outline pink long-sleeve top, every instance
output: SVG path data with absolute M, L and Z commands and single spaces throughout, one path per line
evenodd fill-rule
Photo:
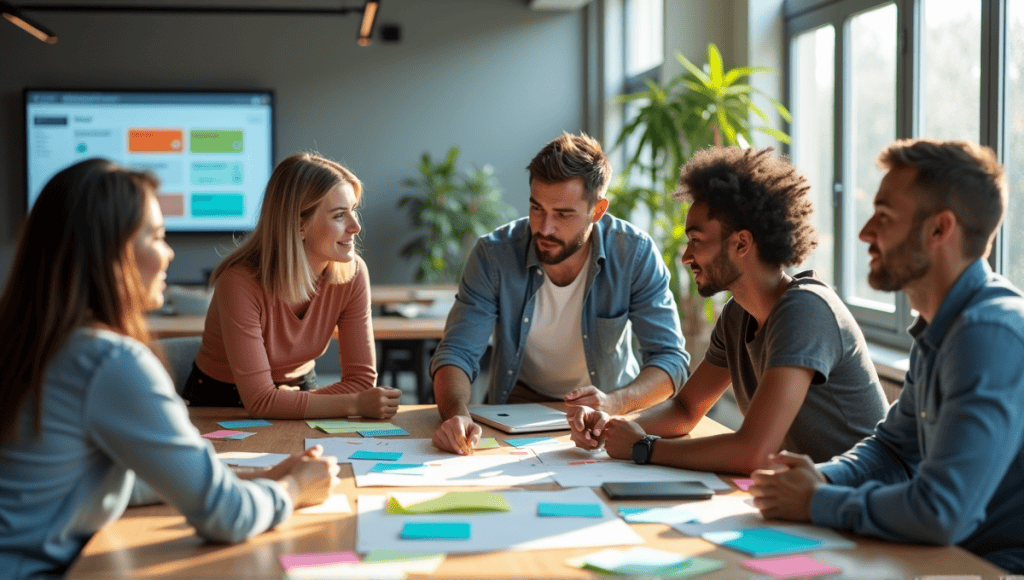
M 218 277 L 206 319 L 202 343 L 196 357 L 196 366 L 211 378 L 236 385 L 244 406 L 252 417 L 291 419 L 304 417 L 309 397 L 324 394 L 354 393 L 373 388 L 377 377 L 370 306 L 369 275 L 364 261 L 357 256 L 357 272 L 348 283 L 332 284 L 321 281 L 302 317 L 297 316 L 286 302 L 266 295 L 249 269 L 239 265 L 224 272 Z M 325 352 L 335 328 L 337 329 L 342 380 L 319 390 L 313 396 L 310 392 L 277 389 L 277 385 L 291 383 L 314 369 L 314 360 Z

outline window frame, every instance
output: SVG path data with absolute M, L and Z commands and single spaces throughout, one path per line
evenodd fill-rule
M 896 139 L 919 135 L 917 107 L 921 96 L 921 78 L 922 0 L 786 0 L 784 9 L 785 27 L 785 97 L 787 105 L 792 105 L 795 74 L 791 52 L 796 36 L 832 24 L 835 32 L 835 98 L 833 126 L 834 143 L 833 162 L 833 224 L 836 241 L 832 258 L 836 286 L 870 342 L 900 349 L 908 348 L 912 340 L 906 332 L 916 316 L 903 292 L 897 293 L 894 314 L 863 307 L 848 301 L 846 292 L 853 269 L 851 254 L 846 251 L 850 239 L 856 237 L 862 224 L 854 224 L 854 213 L 847 205 L 845 196 L 852 178 L 850 174 L 850 145 L 847 141 L 850 100 L 850 19 L 858 14 L 889 4 L 895 5 L 897 13 L 896 96 Z M 1004 135 L 1001 123 L 1005 117 L 1006 23 L 1006 0 L 981 0 L 981 79 L 979 113 L 979 142 L 994 149 L 1000 161 L 1004 161 Z M 1008 262 L 1001 228 L 988 261 L 997 272 L 1005 271 Z M 861 242 L 853 242 L 854 251 L 866 251 Z

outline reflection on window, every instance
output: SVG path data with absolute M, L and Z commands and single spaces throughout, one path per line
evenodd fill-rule
M 793 79 L 791 94 L 793 120 L 791 154 L 793 163 L 808 179 L 811 185 L 811 195 L 815 210 L 813 219 L 818 235 L 818 246 L 813 255 L 797 270 L 814 269 L 820 278 L 830 284 L 835 284 L 833 265 L 835 229 L 833 202 L 834 158 L 834 129 L 835 77 L 834 72 L 835 28 L 829 25 L 795 36 L 791 47 Z
M 1017 287 L 1024 288 L 1024 2 L 1007 2 L 1006 68 L 1005 73 L 1006 99 L 1004 127 L 1005 150 L 1004 163 L 1007 173 L 1009 192 L 1009 205 L 1004 228 L 1004 256 L 1003 271 Z
M 664 0 L 628 0 L 626 19 L 627 26 L 626 61 L 626 78 L 633 77 L 662 64 L 664 51 L 663 44 L 663 26 Z
M 875 291 L 867 283 L 869 257 L 865 246 L 856 235 L 873 212 L 872 202 L 883 173 L 873 163 L 881 149 L 893 141 L 896 134 L 896 68 L 897 46 L 897 9 L 893 3 L 853 16 L 848 24 L 850 54 L 849 65 L 848 109 L 845 123 L 847 135 L 846 158 L 848 191 L 844 201 L 852 221 L 846 224 L 849 235 L 844 236 L 844 253 L 850 257 L 843 287 L 845 297 L 850 304 L 889 313 L 895 312 L 895 294 Z
M 922 88 L 922 100 L 919 111 L 919 136 L 925 137 L 961 139 L 977 142 L 980 137 L 981 19 L 981 0 L 924 0 L 923 9 L 920 79 Z

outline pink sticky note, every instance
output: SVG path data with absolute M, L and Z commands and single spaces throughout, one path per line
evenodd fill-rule
M 758 572 L 765 573 L 777 579 L 805 576 L 814 576 L 842 572 L 839 568 L 819 561 L 805 555 L 786 556 L 746 561 L 741 564 L 747 568 Z
M 749 487 L 753 484 L 753 479 L 734 479 L 733 481 L 737 486 L 737 487 L 743 491 L 748 491 Z
M 202 437 L 207 438 L 223 438 L 238 435 L 244 432 L 241 431 L 232 430 L 220 430 L 208 433 L 202 435 Z
M 341 552 L 327 552 L 283 555 L 279 557 L 280 562 L 285 572 L 293 568 L 302 567 L 319 566 L 342 563 L 360 563 L 359 559 L 353 552 L 347 551 Z

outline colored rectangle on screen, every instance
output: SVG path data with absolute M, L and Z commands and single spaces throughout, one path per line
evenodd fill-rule
M 198 192 L 191 194 L 191 214 L 195 217 L 224 217 L 233 216 L 238 217 L 244 215 L 244 197 L 243 193 Z
M 237 130 L 203 129 L 195 129 L 190 131 L 190 152 L 195 153 L 227 153 L 236 154 L 243 152 L 243 131 Z

